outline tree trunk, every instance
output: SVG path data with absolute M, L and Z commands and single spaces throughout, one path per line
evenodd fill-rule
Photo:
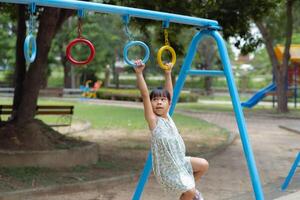
M 12 118 L 10 119 L 14 120 L 15 114 L 22 100 L 22 87 L 26 72 L 26 65 L 23 50 L 23 48 L 16 48 L 16 61 L 14 77 L 14 85 L 15 91 L 14 89 L 13 108 L 14 113 L 13 111 Z M 24 5 L 18 5 L 18 17 L 17 32 L 17 36 L 16 47 L 22 47 L 24 43 L 26 32 L 26 27 L 25 20 L 26 22 L 25 16 L 25 12 L 26 10 Z
M 205 95 L 207 96 L 211 96 L 213 94 L 212 85 L 212 77 L 208 76 L 207 75 L 204 79 L 204 83 Z
M 72 75 L 71 70 L 72 66 L 71 65 L 68 61 L 66 57 L 66 55 L 64 51 L 61 51 L 60 56 L 64 70 L 64 88 L 72 88 Z M 61 49 L 63 49 L 62 45 L 61 44 Z
M 214 64 L 217 52 L 217 51 L 214 44 L 214 40 L 210 38 L 207 38 L 201 42 L 197 51 L 198 53 L 201 57 L 201 62 L 199 66 L 197 67 L 200 68 L 202 70 L 210 70 L 213 65 Z M 204 78 L 204 85 L 205 95 L 209 96 L 213 94 L 212 85 L 212 78 L 211 76 L 207 76 L 205 77 Z
M 283 59 L 282 63 L 283 61 L 282 67 L 277 70 L 278 75 L 277 76 L 278 80 L 277 81 L 281 83 L 279 88 L 277 88 L 278 104 L 278 111 L 281 112 L 288 112 L 288 105 L 287 88 L 288 90 L 287 74 L 289 65 L 290 55 L 290 47 L 292 39 L 293 25 L 293 19 L 292 8 L 294 1 L 292 0 L 287 0 L 286 3 L 286 16 L 287 14 L 286 23 L 286 39 L 284 52 Z
M 45 8 L 40 18 L 39 28 L 37 36 L 37 56 L 34 62 L 30 66 L 25 78 L 22 89 L 23 93 L 21 102 L 17 111 L 16 121 L 19 126 L 33 119 L 35 115 L 35 111 L 37 103 L 38 95 L 40 87 L 44 78 L 46 77 L 48 56 L 52 40 L 59 28 L 67 17 L 67 15 L 63 13 L 61 9 L 53 8 Z
M 292 0 L 287 0 L 286 7 L 287 20 L 285 49 L 282 63 L 284 64 L 280 65 L 280 63 L 276 57 L 273 45 L 273 39 L 268 31 L 266 27 L 261 21 L 257 21 L 255 22 L 263 37 L 267 50 L 269 56 L 271 61 L 275 77 L 275 81 L 277 86 L 277 96 L 278 112 L 283 113 L 288 112 L 287 86 L 287 74 L 289 58 L 289 51 L 291 42 L 293 25 L 292 6 L 294 1 Z
M 61 48 L 60 55 L 61 60 L 64 70 L 64 88 L 74 88 L 72 87 L 76 85 L 75 84 L 71 83 L 75 81 L 71 81 L 74 79 L 72 71 L 72 67 L 71 63 L 67 60 L 65 51 L 66 47 L 67 46 L 63 43 L 65 42 L 60 42 L 59 44 L 60 50 Z M 71 23 L 71 19 L 69 18 L 67 25 L 70 30 L 72 28 Z M 61 39 L 63 40 L 61 41 L 65 41 L 70 40 L 66 37 Z
M 285 86 L 284 75 L 280 69 L 282 68 L 283 69 L 284 68 L 280 66 L 280 62 L 278 61 L 274 51 L 273 42 L 274 41 L 272 37 L 263 23 L 259 21 L 255 22 L 262 35 L 264 39 L 264 42 L 266 46 L 267 52 L 271 61 L 272 66 L 273 70 L 272 70 L 275 77 L 275 81 L 277 88 L 276 92 L 277 96 L 277 108 L 279 112 L 287 112 L 287 100 L 285 100 L 287 95 L 286 94 Z
M 56 143 L 57 144 L 63 143 L 65 141 L 60 140 L 61 136 L 59 133 L 51 129 L 45 131 L 49 127 L 41 121 L 32 119 L 34 118 L 40 86 L 47 75 L 47 61 L 52 39 L 62 24 L 74 11 L 64 10 L 53 8 L 45 8 L 40 15 L 39 22 L 39 30 L 37 36 L 37 55 L 35 60 L 26 71 L 26 65 L 23 53 L 23 49 L 24 39 L 26 34 L 25 17 L 26 12 L 24 6 L 20 6 L 18 9 L 18 23 L 16 49 L 16 68 L 14 82 L 15 80 L 15 89 L 13 107 L 14 111 L 12 120 L 7 123 L 1 123 L 0 130 L 0 148 L 4 149 L 23 150 L 29 149 L 32 150 L 47 150 L 55 148 Z
M 104 83 L 104 87 L 108 88 L 108 87 L 110 83 L 110 77 L 111 71 L 110 66 L 108 63 L 105 68 L 105 76 Z
M 64 88 L 72 88 L 72 79 L 71 66 L 70 64 L 66 64 L 64 67 Z

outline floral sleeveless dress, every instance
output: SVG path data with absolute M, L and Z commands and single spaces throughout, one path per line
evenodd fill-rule
M 152 158 L 153 168 L 154 174 L 158 182 L 168 191 L 173 191 L 179 194 L 191 189 L 195 187 L 193 172 L 191 163 L 190 158 L 185 156 L 186 151 L 185 146 L 183 140 L 178 131 L 172 119 L 168 113 L 168 119 L 158 117 L 156 127 L 152 130 L 151 145 Z

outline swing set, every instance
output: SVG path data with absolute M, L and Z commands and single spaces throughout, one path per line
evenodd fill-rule
M 160 67 L 167 70 L 167 66 L 162 62 L 162 52 L 168 50 L 172 56 L 171 60 L 174 65 L 176 61 L 176 55 L 174 50 L 170 45 L 168 39 L 168 34 L 167 29 L 170 23 L 176 23 L 190 25 L 199 30 L 192 39 L 186 56 L 180 70 L 179 76 L 174 88 L 174 94 L 169 114 L 172 116 L 181 91 L 185 82 L 187 75 L 198 76 L 225 76 L 231 99 L 239 131 L 245 157 L 251 180 L 254 193 L 256 200 L 264 200 L 263 192 L 251 145 L 248 136 L 244 115 L 235 83 L 228 54 L 225 43 L 219 32 L 221 29 L 217 21 L 200 18 L 162 12 L 105 4 L 71 0 L 0 0 L 2 2 L 20 4 L 25 4 L 29 5 L 30 17 L 29 32 L 24 44 L 24 52 L 26 61 L 30 63 L 34 61 L 37 49 L 35 39 L 33 35 L 34 25 L 33 14 L 35 10 L 35 6 L 40 6 L 53 7 L 77 10 L 79 14 L 78 37 L 68 45 L 66 53 L 70 62 L 76 65 L 82 65 L 91 62 L 95 54 L 95 49 L 91 42 L 81 36 L 81 20 L 84 11 L 90 11 L 115 14 L 122 16 L 125 26 L 125 32 L 129 38 L 129 42 L 125 46 L 123 53 L 124 59 L 126 63 L 134 67 L 134 62 L 128 58 L 128 50 L 134 46 L 140 46 L 145 49 L 145 55 L 142 60 L 145 64 L 149 58 L 150 52 L 148 47 L 143 41 L 135 41 L 129 31 L 128 26 L 130 17 L 142 18 L 161 21 L 163 25 L 165 38 L 165 44 L 158 52 L 157 56 Z M 191 69 L 191 65 L 196 52 L 197 47 L 201 40 L 206 36 L 212 37 L 216 41 L 223 66 L 223 70 L 195 70 Z M 152 169 L 152 159 L 151 152 L 149 151 L 147 160 L 135 191 L 132 197 L 133 200 L 139 200 Z M 90 48 L 90 55 L 85 61 L 76 61 L 71 55 L 71 48 L 78 43 L 82 43 L 86 45 Z

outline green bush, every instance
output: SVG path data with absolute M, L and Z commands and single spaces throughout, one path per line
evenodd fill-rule
M 98 91 L 97 92 L 97 98 L 104 99 L 120 100 L 131 101 L 141 101 L 141 99 L 140 94 L 138 90 L 128 89 L 114 89 L 102 88 Z
M 97 98 L 104 99 L 120 100 L 131 101 L 142 101 L 139 90 L 133 89 L 117 89 L 101 88 L 97 93 Z M 179 98 L 179 102 L 196 102 L 198 99 L 198 95 L 193 93 L 181 93 Z
M 199 97 L 200 96 L 194 93 L 181 93 L 179 98 L 179 102 L 197 102 L 197 101 Z

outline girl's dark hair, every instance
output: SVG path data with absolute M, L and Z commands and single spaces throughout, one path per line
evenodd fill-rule
M 171 96 L 168 90 L 165 89 L 161 87 L 160 87 L 153 89 L 150 94 L 150 100 L 151 100 L 156 97 L 165 97 L 169 100 L 167 101 L 171 101 Z

